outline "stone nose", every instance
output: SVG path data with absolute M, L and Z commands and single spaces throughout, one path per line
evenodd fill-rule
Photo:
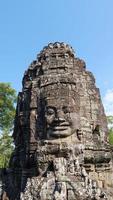
M 65 119 L 60 117 L 58 117 L 54 120 L 61 123 L 65 122 Z
M 62 111 L 58 111 L 56 116 L 56 120 L 60 122 L 65 122 L 64 113 Z

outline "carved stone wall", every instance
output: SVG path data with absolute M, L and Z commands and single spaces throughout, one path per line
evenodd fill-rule
M 24 75 L 22 83 L 23 85 L 22 92 L 19 93 L 18 98 L 13 136 L 15 145 L 15 149 L 10 160 L 9 169 L 7 169 L 4 178 L 4 189 L 9 199 L 14 200 L 96 200 L 100 200 L 104 199 L 108 200 L 112 200 L 113 196 L 112 190 L 113 186 L 113 173 L 112 150 L 108 143 L 108 135 L 107 122 L 99 91 L 95 84 L 95 79 L 91 72 L 87 71 L 85 62 L 75 56 L 72 48 L 68 45 L 64 43 L 59 43 L 57 42 L 53 44 L 51 43 L 41 51 L 36 60 L 33 61 Z

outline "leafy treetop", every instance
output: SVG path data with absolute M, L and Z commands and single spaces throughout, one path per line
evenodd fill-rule
M 1 81 L 0 86 L 0 130 L 2 131 L 6 129 L 9 130 L 9 129 L 11 130 L 13 126 L 13 122 L 15 114 L 15 108 L 14 104 L 16 103 L 16 91 L 11 87 L 10 83 L 2 83 Z

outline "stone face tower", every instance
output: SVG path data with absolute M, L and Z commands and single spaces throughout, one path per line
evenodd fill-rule
M 100 200 L 104 199 L 108 200 L 112 200 L 113 176 L 112 154 L 111 149 L 107 141 L 107 136 L 108 132 L 106 118 L 100 96 L 99 90 L 95 85 L 95 80 L 91 72 L 86 71 L 86 66 L 84 61 L 79 59 L 74 56 L 74 51 L 70 46 L 63 43 L 53 43 L 55 44 L 50 44 L 42 50 L 35 61 L 30 65 L 23 78 L 23 87 L 22 92 L 19 93 L 18 98 L 13 136 L 15 145 L 15 149 L 10 161 L 9 167 L 6 171 L 6 174 L 4 180 L 4 188 L 10 200 L 92 200 Z

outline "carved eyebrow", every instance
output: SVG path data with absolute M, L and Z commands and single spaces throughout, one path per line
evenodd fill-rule
M 67 104 L 66 106 L 63 106 L 62 109 L 68 108 Z
M 68 106 L 63 106 L 62 109 L 65 113 L 70 112 L 70 107 Z
M 67 106 L 62 106 L 62 109 L 70 109 L 72 107 L 69 105 L 65 105 Z
M 55 111 L 56 113 L 56 107 L 52 106 L 48 106 L 46 107 L 46 111 L 49 109 L 51 109 Z
M 48 106 L 45 108 L 49 109 L 47 108 L 55 109 L 57 109 L 53 106 Z

